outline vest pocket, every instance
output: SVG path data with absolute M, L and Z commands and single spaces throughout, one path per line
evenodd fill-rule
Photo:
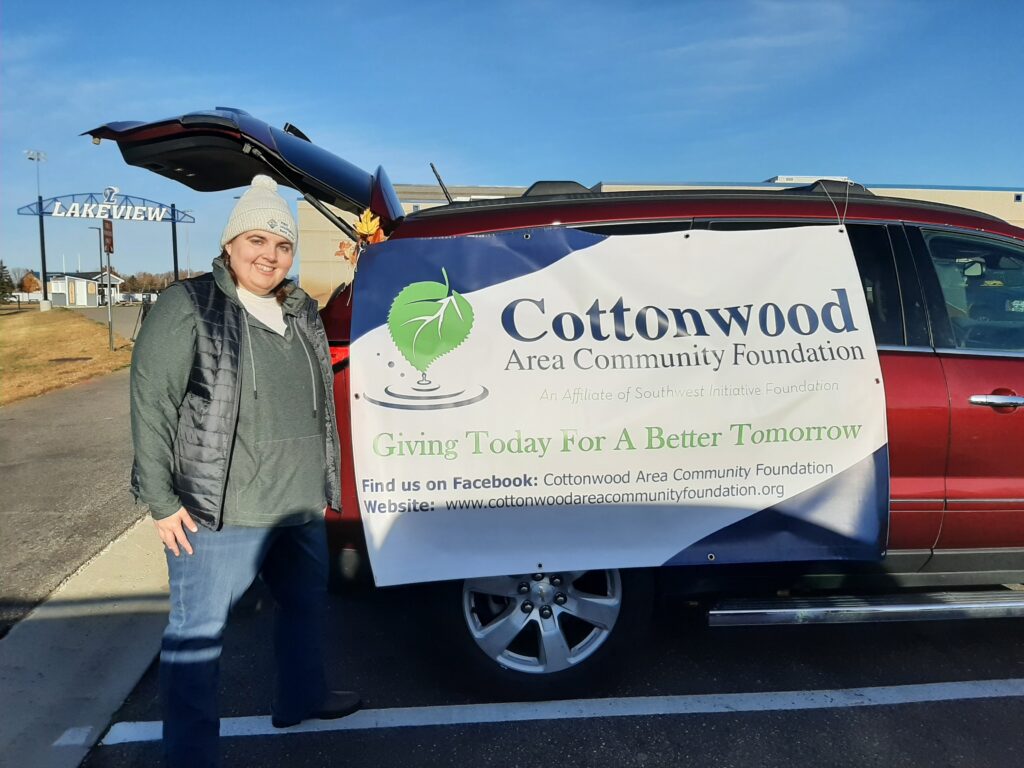
M 285 523 L 306 521 L 312 513 L 319 513 L 325 505 L 325 449 L 323 435 L 315 435 L 258 442 L 255 451 L 255 469 L 253 479 L 239 490 L 237 497 L 238 513 L 240 517 Z

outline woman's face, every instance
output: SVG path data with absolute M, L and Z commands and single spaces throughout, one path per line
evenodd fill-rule
M 231 268 L 239 284 L 251 293 L 262 296 L 271 293 L 285 278 L 292 265 L 294 256 L 292 243 L 279 235 L 264 230 L 250 230 L 239 235 L 225 245 L 224 250 L 229 256 Z

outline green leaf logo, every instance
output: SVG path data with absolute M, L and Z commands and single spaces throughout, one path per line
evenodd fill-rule
M 446 270 L 442 268 L 443 283 L 427 281 L 413 283 L 404 288 L 393 301 L 388 314 L 388 325 L 394 344 L 412 366 L 423 374 L 435 360 L 456 348 L 468 337 L 472 327 L 474 316 L 471 306 L 465 298 L 450 288 Z

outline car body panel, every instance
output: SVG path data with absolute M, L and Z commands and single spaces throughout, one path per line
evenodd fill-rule
M 951 410 L 951 436 L 948 477 L 948 504 L 938 548 L 947 549 L 986 547 L 1022 547 L 1024 543 L 1024 408 L 997 408 L 970 404 L 971 395 L 998 394 L 1024 397 L 1024 357 L 1008 358 L 944 354 L 940 358 L 949 387 Z
M 879 355 L 885 385 L 890 453 L 890 485 L 891 503 L 889 549 L 930 549 L 938 539 L 944 506 L 949 422 L 948 396 L 941 366 L 935 354 L 884 350 Z

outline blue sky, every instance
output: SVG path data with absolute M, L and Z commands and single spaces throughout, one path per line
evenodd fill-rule
M 40 170 L 43 198 L 119 186 L 120 191 L 193 210 L 197 224 L 179 228 L 180 259 L 205 268 L 218 249 L 219 235 L 236 193 L 197 193 L 156 175 L 126 166 L 112 143 L 95 146 L 77 134 L 110 120 L 156 120 L 219 105 L 240 107 L 272 124 L 294 123 L 319 144 L 370 171 L 381 163 L 396 183 L 433 182 L 428 163 L 434 161 L 450 184 L 525 185 L 542 178 L 624 182 L 759 181 L 778 174 L 846 175 L 862 182 L 1024 187 L 1024 61 L 1021 56 L 1024 4 L 1016 0 L 721 0 L 717 2 L 548 1 L 486 2 L 180 2 L 164 4 L 66 2 L 24 3 L 11 0 L 0 7 L 0 257 L 10 266 L 39 267 L 38 222 L 15 211 L 36 198 L 36 167 L 23 156 L 27 148 L 47 152 Z M 114 265 L 124 272 L 169 270 L 172 239 L 167 225 L 119 222 Z M 94 222 L 47 219 L 47 268 L 92 267 L 98 256 Z

